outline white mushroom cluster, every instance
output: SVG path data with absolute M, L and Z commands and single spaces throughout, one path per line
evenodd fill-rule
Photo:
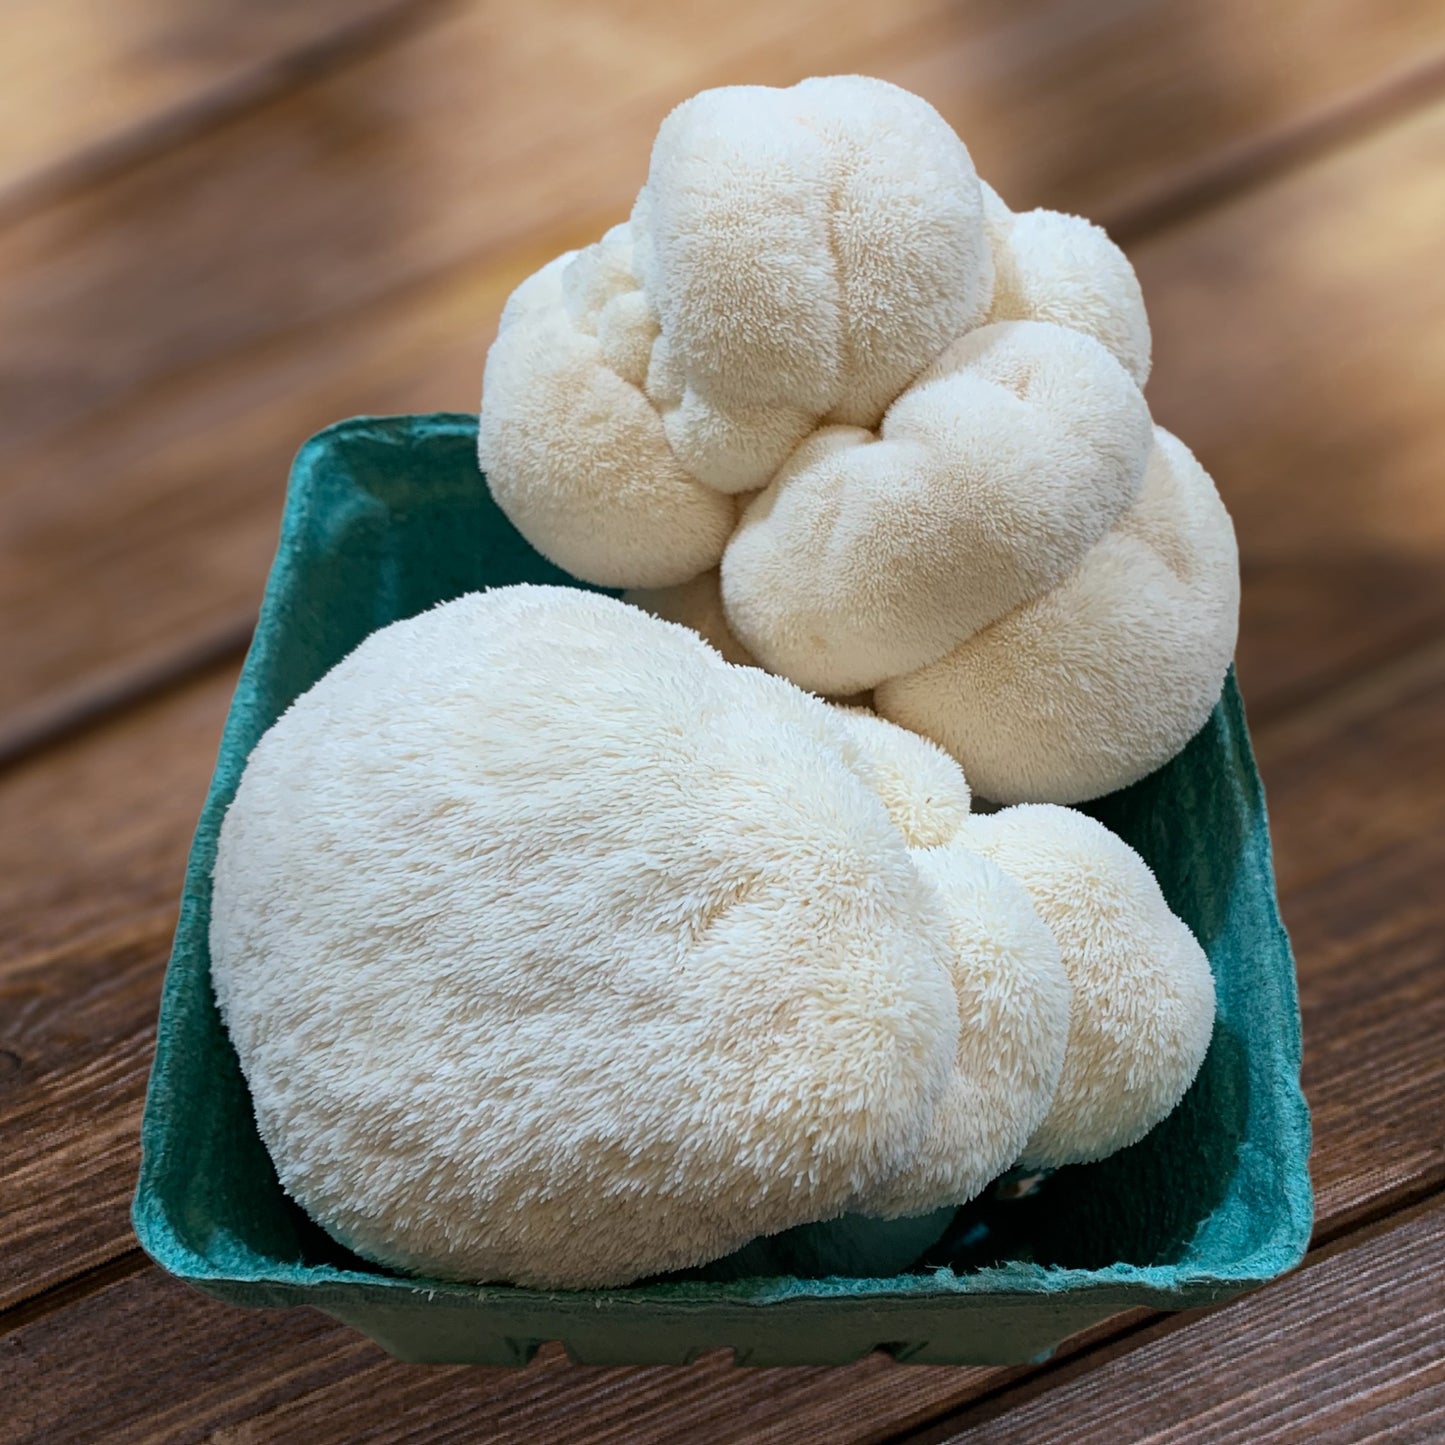
M 1115 790 L 1168 761 L 1208 718 L 1234 650 L 1238 607 L 1237 557 L 1230 521 L 1207 474 L 1178 440 L 1153 424 L 1141 390 L 1150 368 L 1150 332 L 1130 263 L 1099 227 L 1047 209 L 1014 214 L 977 175 L 964 144 L 926 102 L 878 79 L 830 76 L 782 90 L 742 86 L 702 92 L 664 120 L 631 219 L 527 279 L 510 298 L 486 365 L 478 454 L 495 499 L 535 549 L 583 581 L 633 590 L 636 603 L 700 629 L 725 650 L 828 697 L 869 696 L 878 713 L 940 743 L 991 800 L 1073 802 Z
M 1017 1160 L 1041 1166 L 1093 1159 L 1138 1139 L 1175 1106 L 1200 1067 L 1214 1023 L 1209 963 L 1139 857 L 1095 821 L 1042 804 L 976 817 L 962 771 L 934 744 L 871 715 L 830 705 L 761 670 L 730 665 L 693 632 L 601 595 L 524 586 L 466 597 L 376 633 L 295 702 L 256 745 L 220 831 L 209 934 L 214 989 L 282 1185 L 326 1230 L 369 1260 L 434 1277 L 554 1287 L 609 1286 L 719 1258 L 757 1236 L 849 1212 L 903 1218 L 965 1201 Z

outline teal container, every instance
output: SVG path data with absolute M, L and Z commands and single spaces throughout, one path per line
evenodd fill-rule
M 227 720 L 217 765 L 191 851 L 178 929 L 163 994 L 133 1221 L 142 1245 L 167 1271 L 228 1302 L 254 1306 L 313 1306 L 364 1332 L 398 1357 L 418 1361 L 523 1365 L 543 1342 L 561 1340 L 574 1360 L 595 1364 L 681 1363 L 723 1345 L 743 1364 L 844 1364 L 880 1347 L 902 1361 L 996 1365 L 1040 1358 L 1070 1334 L 1136 1305 L 1170 1310 L 1212 1304 L 1274 1278 L 1302 1258 L 1311 1226 L 1308 1113 L 1299 1087 L 1300 1027 L 1293 962 L 1276 903 L 1263 797 L 1233 676 L 1204 731 L 1167 767 L 1090 809 L 1151 863 L 1171 904 L 1204 943 L 1217 980 L 1219 1012 L 1213 1043 L 1198 1080 L 1178 1110 L 1141 1143 L 1098 1164 L 1060 1170 L 1032 1189 L 1004 1184 L 948 1220 L 920 1224 L 920 1240 L 946 1233 L 910 1271 L 883 1278 L 825 1272 L 847 1259 L 896 1257 L 912 1226 L 896 1227 L 871 1250 L 868 1224 L 851 1220 L 761 1242 L 715 1267 L 620 1289 L 567 1292 L 461 1285 L 397 1276 L 350 1255 L 316 1228 L 283 1193 L 256 1130 L 246 1086 L 212 1000 L 207 943 L 211 873 L 219 827 L 253 744 L 289 704 L 372 631 L 472 589 L 525 582 L 571 583 L 527 545 L 492 503 L 476 467 L 472 415 L 347 420 L 307 442 L 293 469 L 278 551 L 255 636 Z

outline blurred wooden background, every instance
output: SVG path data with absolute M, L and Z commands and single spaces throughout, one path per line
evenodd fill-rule
M 1445 636 L 1445 12 L 1435 0 L 534 0 L 510 5 L 479 0 L 8 0 L 0 19 L 0 1111 L 0 1439 L 32 1441 L 727 1440 L 1431 1440 L 1445 1437 Z M 703 86 L 850 70 L 895 79 L 938 105 L 1009 203 L 1079 210 L 1105 223 L 1138 265 L 1156 333 L 1152 407 L 1215 474 L 1240 532 L 1246 593 L 1239 665 L 1273 812 L 1283 908 L 1299 954 L 1320 1213 L 1314 1252 L 1293 1278 L 1205 1317 L 1130 1316 L 1073 1343 L 1049 1364 L 1012 1370 L 909 1369 L 876 1357 L 844 1370 L 743 1371 L 714 1356 L 684 1370 L 580 1370 L 549 1349 L 524 1373 L 404 1367 L 321 1316 L 228 1310 L 163 1277 L 137 1250 L 126 1220 L 151 1032 L 187 846 L 272 550 L 290 455 L 310 432 L 346 414 L 475 407 L 485 351 L 506 293 L 537 264 L 621 218 L 645 172 L 651 133 L 671 105 Z

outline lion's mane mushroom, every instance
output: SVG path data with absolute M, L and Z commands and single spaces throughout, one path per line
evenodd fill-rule
M 1208 476 L 1179 442 L 1152 424 L 1141 390 L 1149 369 L 1149 329 L 1133 268 L 1102 231 L 1079 218 L 1042 210 L 1015 214 L 977 177 L 965 146 L 927 103 L 877 79 L 832 76 L 781 90 L 744 86 L 700 93 L 664 120 L 631 220 L 524 281 L 508 303 L 486 369 L 478 451 L 495 499 L 536 549 L 572 573 L 698 629 L 725 649 L 827 696 L 870 694 L 879 713 L 942 743 L 982 795 L 1001 801 L 1079 801 L 1127 784 L 1168 760 L 1206 720 L 1232 655 L 1239 606 L 1232 526 Z
M 1021 1164 L 1047 1167 L 1098 1160 L 1141 1139 L 1177 1106 L 1203 1063 L 1213 1032 L 1216 1004 L 1213 979 L 1205 952 L 1183 921 L 1171 911 L 1151 870 L 1134 850 L 1097 821 L 1070 809 L 1051 805 L 1019 805 L 991 815 L 972 815 L 959 834 L 962 845 L 996 864 L 1026 890 L 1042 920 L 1054 934 L 1072 986 L 1072 1008 L 1066 1057 L 1049 1113 L 1023 1148 Z
M 553 1287 L 607 1286 L 721 1257 L 753 1237 L 858 1209 L 914 1214 L 966 1199 L 1009 1165 L 1049 1112 L 1068 1037 L 1070 987 L 1055 940 L 1021 886 L 980 856 L 929 853 L 966 823 L 970 796 L 956 765 L 931 743 L 869 716 L 848 714 L 756 669 L 731 666 L 692 632 L 619 602 L 570 589 L 521 587 L 468 596 L 375 633 L 296 701 L 254 748 L 219 835 L 210 935 L 213 987 L 282 1185 L 328 1232 L 366 1258 L 429 1276 Z

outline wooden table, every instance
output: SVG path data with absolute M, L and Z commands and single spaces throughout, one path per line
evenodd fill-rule
M 1091 0 L 531 0 L 525 4 L 376 0 L 204 4 L 13 0 L 0 44 L 0 756 L 0 1436 L 9 1441 L 977 1441 L 1445 1439 L 1445 413 L 1445 10 L 1424 0 Z M 1154 414 L 1188 441 L 1217 478 L 1239 529 L 1246 591 L 1239 665 L 1272 807 L 1283 907 L 1299 956 L 1319 1210 L 1314 1250 L 1295 1276 L 1204 1316 L 1125 1316 L 1026 1369 L 919 1369 L 872 1358 L 850 1368 L 747 1371 L 712 1356 L 687 1369 L 577 1369 L 551 1349 L 523 1372 L 402 1366 L 321 1315 L 230 1310 L 165 1277 L 138 1252 L 126 1220 L 156 1004 L 187 846 L 274 541 L 289 455 L 313 429 L 348 413 L 472 407 L 499 305 L 522 275 L 623 215 L 644 172 L 651 132 L 672 103 L 706 85 L 853 69 L 897 79 L 939 105 L 1010 203 L 1078 209 L 1106 223 L 1138 264 L 1155 327 Z

